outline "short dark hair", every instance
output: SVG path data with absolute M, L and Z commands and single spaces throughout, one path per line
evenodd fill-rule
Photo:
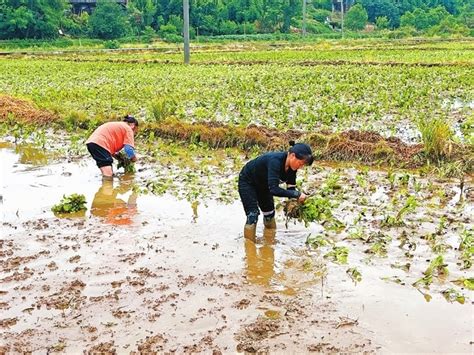
M 139 126 L 138 120 L 134 117 L 130 115 L 126 115 L 123 120 L 123 122 L 130 123 L 132 123 L 136 125 L 134 126 Z
M 290 146 L 289 153 L 294 153 L 297 159 L 302 160 L 304 160 L 306 165 L 311 166 L 314 160 L 314 159 L 311 148 L 308 144 L 302 143 L 295 143 L 294 141 L 290 141 Z

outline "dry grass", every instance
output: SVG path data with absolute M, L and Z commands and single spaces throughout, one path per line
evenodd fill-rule
M 13 120 L 13 122 L 32 123 L 41 125 L 49 123 L 58 119 L 58 116 L 49 111 L 36 108 L 34 104 L 29 101 L 5 95 L 0 95 L 0 122 L 5 122 L 9 120 Z

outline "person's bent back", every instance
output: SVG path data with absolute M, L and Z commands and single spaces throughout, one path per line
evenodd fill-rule
M 98 127 L 92 134 L 86 142 L 87 148 L 91 155 L 93 157 L 102 173 L 103 177 L 110 178 L 113 176 L 113 168 L 112 170 L 113 159 L 120 150 L 124 149 L 127 158 L 133 161 L 137 161 L 134 145 L 134 136 L 138 129 L 138 122 L 133 116 L 126 116 L 122 122 L 108 122 Z

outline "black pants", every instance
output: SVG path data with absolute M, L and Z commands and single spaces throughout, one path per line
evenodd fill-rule
M 93 158 L 96 162 L 97 166 L 100 168 L 106 166 L 112 166 L 113 164 L 113 159 L 111 154 L 104 148 L 94 143 L 87 143 L 86 145 L 89 152 Z
M 238 187 L 239 194 L 247 217 L 247 224 L 252 224 L 257 223 L 259 212 L 259 208 L 267 216 L 273 217 L 275 209 L 273 195 L 269 191 L 267 187 L 260 187 L 253 184 L 242 172 L 239 174 Z

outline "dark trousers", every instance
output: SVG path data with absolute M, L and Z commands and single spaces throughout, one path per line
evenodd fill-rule
M 265 214 L 275 211 L 273 196 L 266 187 L 259 187 L 254 184 L 241 172 L 239 175 L 238 186 L 238 190 L 247 218 L 247 224 L 252 224 L 257 223 L 259 212 L 259 208 Z
M 96 162 L 97 166 L 100 168 L 106 166 L 112 166 L 113 164 L 113 159 L 111 154 L 104 148 L 94 143 L 87 143 L 86 145 L 89 152 L 93 158 Z

